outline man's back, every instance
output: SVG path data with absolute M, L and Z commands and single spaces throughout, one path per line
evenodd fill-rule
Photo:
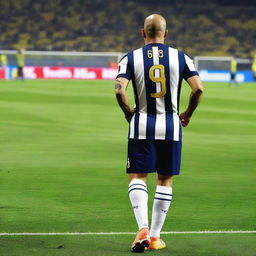
M 159 237 L 171 202 L 173 193 L 172 188 L 174 174 L 179 176 L 180 170 L 182 141 L 181 140 L 181 124 L 185 127 L 189 124 L 190 119 L 202 96 L 203 87 L 191 59 L 183 53 L 164 45 L 165 38 L 168 32 L 165 19 L 160 14 L 152 14 L 145 19 L 141 34 L 144 40 L 145 46 L 129 53 L 120 60 L 119 71 L 115 85 L 115 93 L 118 103 L 130 125 L 129 132 L 127 163 L 126 171 L 129 179 L 128 193 L 139 230 L 131 246 L 131 252 L 144 252 L 145 248 L 156 250 L 165 248 L 167 244 Z M 148 212 L 148 194 L 146 180 L 148 173 L 157 172 L 157 183 L 152 212 L 151 225 L 149 231 Z M 189 103 L 185 111 L 178 115 L 180 87 L 184 77 L 191 88 Z M 130 80 L 132 80 L 136 104 L 136 109 L 130 107 L 127 92 L 127 87 Z
M 136 109 L 135 115 L 132 118 L 130 124 L 129 138 L 134 139 L 146 139 L 173 140 L 177 141 L 181 139 L 180 122 L 178 114 L 179 104 L 179 98 L 181 86 L 181 82 L 183 78 L 187 79 L 192 76 L 197 75 L 192 60 L 182 52 L 160 43 L 153 43 L 128 53 L 120 62 L 120 68 L 118 76 L 125 77 L 132 82 L 134 90 Z

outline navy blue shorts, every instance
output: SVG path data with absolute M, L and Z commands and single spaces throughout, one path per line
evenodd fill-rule
M 180 171 L 182 141 L 160 140 L 143 140 L 129 139 L 128 144 L 128 154 L 127 169 L 127 173 L 147 173 L 156 172 L 163 175 L 179 175 Z

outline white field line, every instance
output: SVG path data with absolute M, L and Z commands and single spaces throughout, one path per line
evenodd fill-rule
M 0 236 L 53 236 L 72 235 L 80 235 L 84 236 L 91 235 L 133 235 L 136 233 L 132 232 L 66 232 L 46 233 L 29 233 L 23 232 L 25 233 L 0 233 Z M 245 234 L 256 233 L 256 230 L 221 230 L 217 231 L 177 231 L 165 232 L 161 232 L 161 234 Z

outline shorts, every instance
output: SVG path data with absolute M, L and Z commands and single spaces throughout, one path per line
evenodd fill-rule
M 171 176 L 174 175 L 179 175 L 180 171 L 181 157 L 182 141 L 160 140 L 143 140 L 129 139 L 128 144 L 128 152 L 127 169 L 127 173 L 148 173 L 157 172 L 158 174 Z
M 236 75 L 236 73 L 232 73 L 231 71 L 231 80 L 234 80 Z
M 23 76 L 23 67 L 21 67 L 19 66 L 17 71 L 17 75 L 20 77 Z

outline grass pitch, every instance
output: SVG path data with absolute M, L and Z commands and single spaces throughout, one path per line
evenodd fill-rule
M 116 103 L 113 91 L 113 81 L 82 81 L 38 80 L 36 81 L 0 81 L 0 232 L 130 232 L 136 231 L 134 216 L 127 197 L 127 180 L 125 172 L 127 133 L 128 126 Z M 164 227 L 164 231 L 233 230 L 256 230 L 255 169 L 256 123 L 256 83 L 241 84 L 240 88 L 230 87 L 223 83 L 205 83 L 205 96 L 189 126 L 183 130 L 183 157 L 181 175 L 175 178 L 174 189 L 174 199 Z M 112 236 L 103 236 L 30 236 L 14 237 L 0 236 L 0 254 L 5 256 L 38 255 L 130 255 L 129 247 L 134 235 Z M 152 255 L 205 255 L 239 255 L 248 256 L 255 255 L 256 234 L 174 234 L 162 236 L 169 247 L 159 252 L 145 252 Z M 188 86 L 184 83 L 181 98 L 181 111 L 186 107 L 189 91 Z M 148 180 L 150 201 L 149 206 L 150 212 L 155 188 L 153 173 Z M 65 247 L 58 249 L 59 244 Z

